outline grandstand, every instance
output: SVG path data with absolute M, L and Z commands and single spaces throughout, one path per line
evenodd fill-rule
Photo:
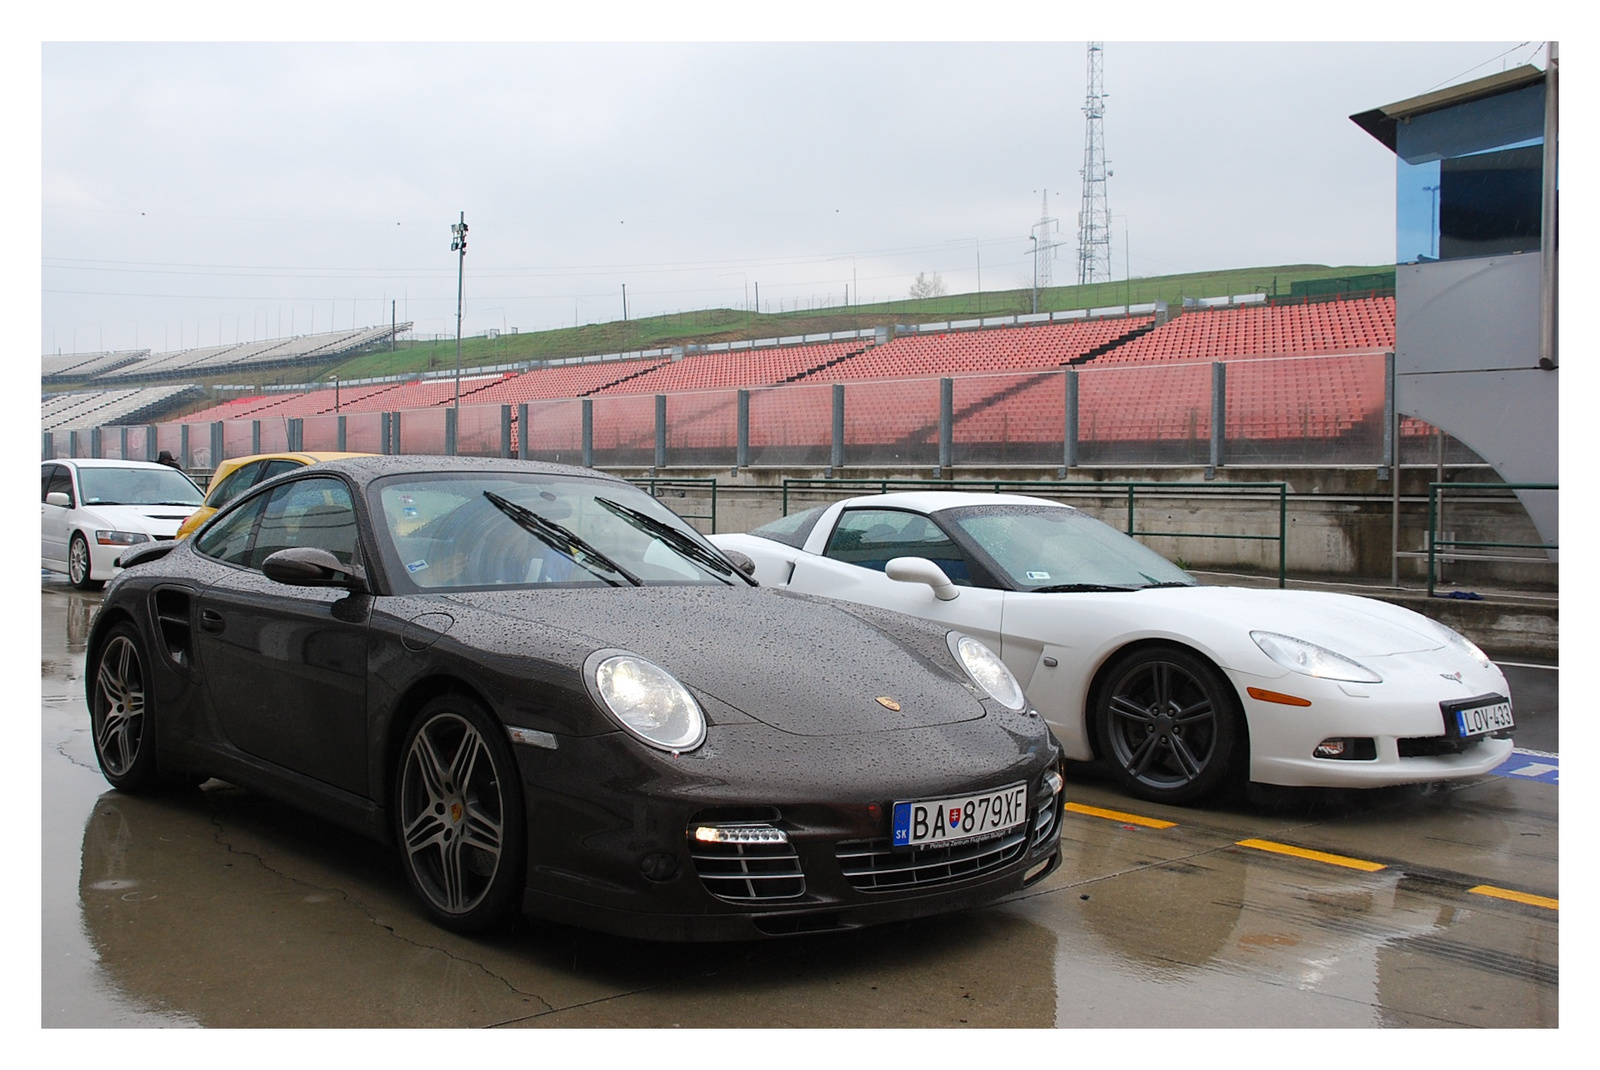
M 65 393 L 45 396 L 41 405 L 41 428 L 45 431 L 66 431 L 111 426 L 146 423 L 184 403 L 201 395 L 200 387 L 190 384 L 168 386 Z
M 845 441 L 857 463 L 893 463 L 926 453 L 939 439 L 940 378 L 952 380 L 955 452 L 1003 463 L 1058 462 L 1065 428 L 1064 368 L 1077 371 L 1077 439 L 1092 456 L 1203 464 L 1211 435 L 1213 363 L 1227 367 L 1226 429 L 1230 443 L 1323 443 L 1306 455 L 1340 458 L 1339 444 L 1366 451 L 1380 422 L 1385 390 L 1383 355 L 1394 347 L 1394 299 L 1376 296 L 1278 302 L 1256 294 L 1195 303 L 1168 319 L 1166 305 L 1103 309 L 675 348 L 473 373 L 459 380 L 462 409 L 528 405 L 529 428 L 513 427 L 513 450 L 525 433 L 530 455 L 570 459 L 582 441 L 582 398 L 592 402 L 592 448 L 609 463 L 651 462 L 656 440 L 655 396 L 666 397 L 669 448 L 681 463 L 712 463 L 735 448 L 739 389 L 749 391 L 749 448 L 768 463 L 813 463 L 831 440 L 833 385 L 845 389 Z M 183 418 L 192 425 L 430 410 L 455 404 L 456 379 L 436 374 L 288 390 L 236 398 Z M 358 347 L 385 336 L 384 329 L 145 357 L 111 367 L 113 354 L 93 355 L 107 367 L 98 378 L 127 376 L 129 367 L 170 371 L 242 368 L 252 363 Z M 103 426 L 134 420 L 108 408 L 74 418 Z M 474 415 L 473 424 L 498 437 L 499 416 Z M 1432 430 L 1409 420 L 1403 432 L 1414 435 Z

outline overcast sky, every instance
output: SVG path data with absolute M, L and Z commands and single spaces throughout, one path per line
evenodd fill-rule
M 42 46 L 42 351 L 159 350 L 388 322 L 391 308 L 421 336 L 454 335 L 457 276 L 449 226 L 466 213 L 465 332 L 532 330 L 620 318 L 625 285 L 630 316 L 714 306 L 780 308 L 903 297 L 918 272 L 938 272 L 951 291 L 1028 286 L 1032 273 L 1029 238 L 1045 190 L 1062 232 L 1055 282 L 1072 282 L 1084 149 L 1085 41 L 1046 43 L 223 44 L 47 43 Z M 1106 43 L 1104 124 L 1115 277 L 1292 263 L 1392 264 L 1394 156 L 1347 119 L 1350 114 L 1526 62 L 1545 65 L 1542 44 L 1507 40 L 1448 44 Z

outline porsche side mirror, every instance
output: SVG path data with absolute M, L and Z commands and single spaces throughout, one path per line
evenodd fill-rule
M 893 581 L 927 584 L 938 599 L 947 601 L 956 598 L 960 592 L 940 567 L 927 559 L 916 557 L 900 557 L 889 560 L 885 567 L 885 574 Z
M 262 561 L 262 571 L 269 578 L 281 583 L 300 586 L 341 587 L 357 592 L 367 592 L 364 574 L 358 569 L 344 564 L 329 551 L 316 547 L 291 547 L 271 553 Z

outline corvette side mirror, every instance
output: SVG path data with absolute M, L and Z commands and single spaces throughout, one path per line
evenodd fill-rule
M 721 549 L 721 553 L 725 557 L 743 573 L 748 576 L 754 576 L 756 565 L 753 559 L 740 551 L 728 549 Z
M 960 592 L 938 565 L 926 559 L 917 557 L 900 557 L 889 560 L 885 567 L 885 573 L 890 579 L 902 582 L 927 584 L 938 599 L 947 601 L 956 598 Z

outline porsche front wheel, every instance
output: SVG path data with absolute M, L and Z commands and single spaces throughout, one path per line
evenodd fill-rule
M 460 696 L 448 695 L 430 701 L 419 713 L 403 743 L 396 781 L 396 836 L 408 881 L 437 923 L 454 931 L 477 932 L 504 919 L 518 903 L 523 884 L 524 826 L 523 801 L 516 770 L 503 730 L 478 704 Z
M 1229 684 L 1209 662 L 1189 650 L 1177 647 L 1146 647 L 1124 653 L 1109 668 L 1094 705 L 1094 727 L 1099 753 L 1114 778 L 1133 795 L 1149 800 L 1185 805 L 1215 791 L 1228 775 L 1241 745 L 1241 721 L 1237 701 Z

